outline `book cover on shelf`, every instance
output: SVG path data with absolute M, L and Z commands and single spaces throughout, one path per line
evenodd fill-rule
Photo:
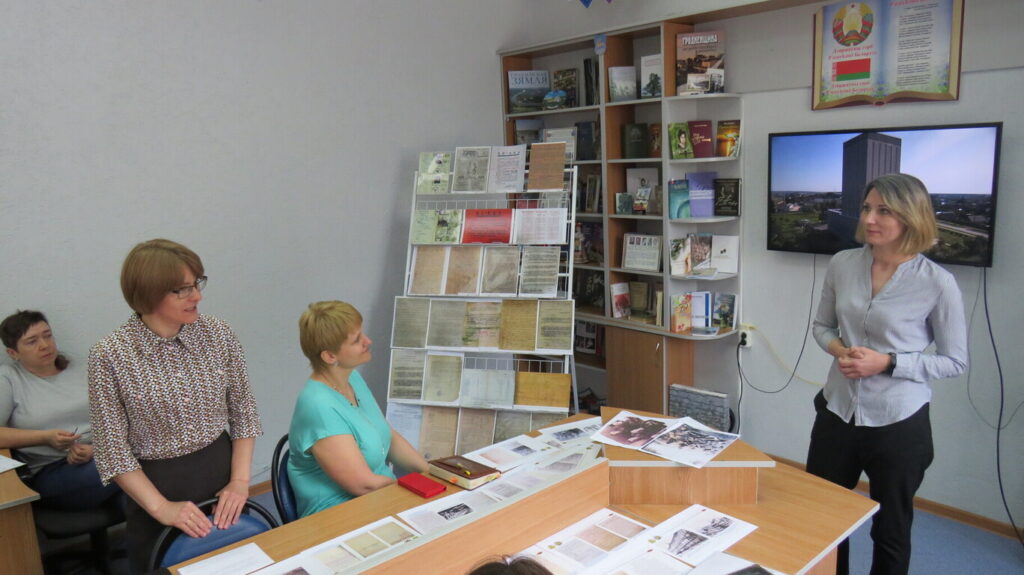
M 452 152 L 421 152 L 419 158 L 419 166 L 416 193 L 426 195 L 447 194 L 449 190 L 449 182 L 452 160 Z
M 574 68 L 554 71 L 552 75 L 552 90 L 563 90 L 566 94 L 565 107 L 572 108 L 578 106 L 578 70 Z
M 575 320 L 574 352 L 596 355 L 597 346 L 597 325 L 592 322 L 581 320 Z
M 711 92 L 724 92 L 725 44 L 725 33 L 719 30 L 676 34 L 676 77 L 677 95 L 701 94 Z M 716 86 L 712 86 L 709 74 L 710 69 L 721 70 L 722 74 L 711 74 L 718 77 Z
M 644 123 L 627 123 L 622 126 L 622 150 L 623 158 L 644 158 L 648 157 L 648 125 Z
M 648 142 L 647 157 L 654 158 L 661 158 L 662 152 L 662 131 L 660 123 L 652 123 L 648 125 Z
M 619 215 L 628 215 L 632 214 L 633 200 L 633 194 L 622 192 L 615 194 L 616 204 L 616 209 L 615 213 Z
M 584 236 L 582 228 L 583 226 L 582 222 L 577 221 L 575 225 L 573 249 L 573 264 L 585 264 L 589 262 L 584 246 Z
M 709 158 L 714 156 L 714 143 L 712 131 L 712 122 L 709 120 L 695 120 L 688 122 L 691 144 L 694 158 Z
M 683 122 L 669 124 L 668 128 L 670 151 L 670 159 L 689 159 L 694 157 L 688 123 Z
M 603 265 L 604 261 L 603 232 L 603 226 L 601 222 L 579 222 L 580 229 L 582 234 L 583 251 L 586 257 L 587 263 L 594 265 Z
M 598 62 L 596 58 L 586 58 L 583 63 L 584 65 L 584 105 L 589 106 L 597 105 L 599 101 L 600 86 Z
M 644 281 L 634 281 L 628 281 L 629 288 L 631 315 L 643 314 L 647 311 L 649 304 L 650 288 L 650 284 Z
M 647 215 L 662 215 L 664 202 L 663 195 L 663 187 L 659 184 L 655 184 L 652 188 L 648 208 Z
M 636 71 L 634 66 L 617 66 L 608 68 L 610 102 L 615 102 L 628 101 L 637 99 L 637 92 Z
M 496 469 L 482 464 L 462 456 L 457 455 L 432 460 L 428 462 L 430 474 L 469 490 L 476 488 L 483 484 L 498 478 L 502 474 Z
M 692 172 L 688 173 L 686 178 L 688 183 L 691 217 L 696 218 L 705 218 L 714 216 L 714 179 L 717 178 L 717 172 L 711 171 L 705 172 Z
M 599 174 L 590 174 L 586 176 L 584 212 L 594 214 L 600 213 L 602 207 L 601 196 L 601 178 Z
M 633 214 L 639 214 L 643 215 L 648 213 L 649 203 L 652 190 L 651 186 L 645 186 L 637 189 L 637 190 L 633 198 L 633 203 L 632 210 Z
M 716 273 L 725 273 L 734 274 L 738 273 L 738 264 L 739 236 L 729 235 L 720 235 L 716 234 L 712 236 L 711 251 L 711 265 L 716 271 Z
M 640 98 L 653 98 L 662 96 L 662 55 L 659 53 L 641 57 L 640 92 Z
M 491 154 L 488 165 L 487 188 L 488 193 L 508 194 L 522 192 L 524 188 L 527 148 L 525 144 L 507 146 L 495 146 L 491 148 Z
M 585 121 L 575 123 L 576 131 L 576 156 L 578 161 L 588 161 L 597 160 L 598 141 L 599 129 L 597 122 L 591 121 Z
M 513 209 L 466 209 L 464 216 L 462 242 L 466 244 L 475 243 L 495 243 L 508 244 L 511 238 L 513 215 Z
M 521 118 L 515 120 L 515 144 L 526 145 L 541 141 L 541 134 L 544 126 L 543 119 Z
M 712 319 L 712 325 L 720 330 L 728 330 L 735 329 L 736 310 L 735 306 L 736 302 L 736 294 L 716 292 L 714 295 L 714 309 Z
M 594 308 L 589 310 L 599 315 L 604 315 L 605 288 L 604 277 L 603 271 L 582 269 L 584 270 L 577 270 L 574 275 L 574 294 L 577 307 Z
M 631 312 L 629 288 L 628 282 L 618 282 L 610 285 L 610 290 L 612 301 L 612 308 L 613 318 L 628 318 Z
M 740 188 L 741 182 L 739 178 L 716 178 L 713 183 L 714 187 L 714 206 L 713 211 L 715 216 L 739 216 L 740 212 L 739 208 Z
M 740 141 L 740 120 L 719 120 L 716 125 L 715 148 L 715 155 L 719 157 L 736 157 L 739 155 Z
M 478 147 L 456 147 L 454 157 L 454 172 L 451 189 L 452 193 L 485 193 L 487 189 L 487 180 L 491 150 L 489 146 L 480 146 Z
M 550 128 L 542 130 L 542 142 L 548 143 L 565 142 L 565 163 L 570 164 L 576 159 L 577 139 L 577 128 L 575 126 L 567 128 Z
M 549 72 L 545 70 L 530 70 L 516 71 L 508 71 L 509 109 L 511 113 L 519 113 L 540 111 L 545 94 L 550 90 L 550 83 Z
M 692 269 L 690 255 L 690 241 L 688 236 L 683 238 L 675 238 L 671 240 L 670 251 L 670 275 L 682 277 L 691 275 Z
M 680 219 L 692 217 L 691 216 L 688 181 L 687 179 L 673 179 L 668 182 L 669 196 L 669 219 Z
M 716 335 L 718 332 L 718 328 L 712 325 L 713 314 L 714 296 L 713 292 L 703 291 L 690 292 L 691 300 L 691 334 L 696 335 Z
M 688 241 L 690 249 L 690 275 L 713 275 L 716 271 L 713 266 L 712 257 L 712 234 L 708 233 L 692 233 L 688 235 Z
M 672 332 L 679 333 L 683 333 L 689 331 L 691 327 L 691 294 L 678 294 L 672 296 L 672 310 L 670 328 Z

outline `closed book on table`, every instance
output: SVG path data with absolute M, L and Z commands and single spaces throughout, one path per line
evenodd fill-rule
M 430 474 L 468 490 L 473 489 L 483 484 L 500 477 L 500 472 L 496 469 L 476 462 L 461 456 L 452 456 L 428 461 Z
M 446 486 L 428 478 L 418 473 L 411 473 L 398 478 L 399 485 L 424 498 L 428 498 L 443 492 L 446 490 Z

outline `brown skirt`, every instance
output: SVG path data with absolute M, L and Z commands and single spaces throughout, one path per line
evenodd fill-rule
M 157 460 L 139 460 L 142 470 L 160 493 L 169 501 L 191 501 L 197 503 L 215 496 L 230 480 L 232 445 L 226 431 L 212 443 L 198 451 L 180 457 Z M 143 573 L 147 571 L 149 558 L 157 538 L 165 527 L 153 518 L 133 500 L 129 498 L 126 507 L 126 542 L 131 573 Z

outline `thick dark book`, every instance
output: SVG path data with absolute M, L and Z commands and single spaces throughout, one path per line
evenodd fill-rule
M 570 108 L 578 106 L 578 71 L 575 67 L 570 69 L 558 70 L 552 74 L 552 90 L 563 90 L 566 94 L 565 106 Z
M 716 178 L 714 181 L 714 202 L 713 215 L 718 216 L 740 216 L 740 211 L 739 202 L 741 186 L 741 180 L 738 178 Z
M 461 456 L 456 455 L 432 460 L 428 462 L 430 474 L 469 490 L 500 477 L 500 471 L 491 467 L 484 465 Z
M 584 105 L 588 106 L 597 105 L 599 102 L 599 70 L 596 58 L 586 58 L 583 63 L 584 67 Z
M 688 122 L 690 137 L 694 158 L 709 158 L 714 156 L 714 149 L 713 128 L 711 120 L 696 120 Z
M 624 124 L 622 130 L 622 146 L 623 158 L 646 158 L 648 150 L 648 126 L 644 123 L 631 123 L 629 124 Z
M 575 124 L 577 129 L 577 138 L 576 159 L 580 161 L 593 160 L 597 160 L 597 123 L 593 121 L 587 121 L 585 122 L 578 122 Z

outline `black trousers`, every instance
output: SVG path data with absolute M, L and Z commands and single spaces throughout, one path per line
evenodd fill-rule
M 814 399 L 816 418 L 813 426 L 806 468 L 808 472 L 849 489 L 856 486 L 862 471 L 867 474 L 870 484 L 870 497 L 881 505 L 872 522 L 871 535 L 874 545 L 871 575 L 906 575 L 909 570 L 911 551 L 911 529 L 913 518 L 913 499 L 934 456 L 928 404 L 906 419 L 890 425 L 879 427 L 856 426 L 853 422 L 846 422 L 828 410 L 823 394 L 819 392 Z M 849 541 L 845 540 L 838 548 L 837 575 L 849 575 Z
M 230 481 L 232 445 L 226 432 L 204 449 L 179 457 L 160 460 L 140 460 L 141 468 L 160 493 L 170 501 L 191 501 L 197 503 L 215 496 Z M 130 497 L 126 506 L 126 542 L 131 573 L 146 573 L 153 546 L 165 526 L 154 519 Z

